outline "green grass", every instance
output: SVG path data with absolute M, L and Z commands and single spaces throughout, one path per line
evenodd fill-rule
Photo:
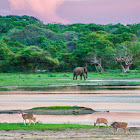
M 84 80 L 81 81 L 80 78 L 80 76 L 78 76 L 78 80 L 73 80 L 73 74 L 71 73 L 53 73 L 35 74 L 30 74 L 12 73 L 0 73 L 0 86 L 42 86 L 59 85 L 69 85 L 78 84 L 76 85 L 84 84 L 105 85 L 115 85 L 128 84 L 125 82 L 116 82 L 102 81 L 104 82 L 96 81 L 96 82 Z M 101 79 L 119 79 L 140 78 L 140 73 L 138 72 L 133 71 L 128 73 L 120 73 L 110 72 L 102 73 L 88 72 L 88 80 Z M 129 81 L 128 86 L 130 83 Z M 137 82 L 136 84 L 138 84 Z
M 31 109 L 91 109 L 89 108 L 81 107 L 67 106 L 52 106 L 48 107 L 36 107 Z
M 87 129 L 96 128 L 92 125 L 88 125 L 72 124 L 46 124 L 36 123 L 35 127 L 33 123 L 31 123 L 30 127 L 29 124 L 25 124 L 27 125 L 25 127 L 24 123 L 0 123 L 0 130 L 57 130 L 72 129 L 82 129 L 80 128 L 85 129 Z

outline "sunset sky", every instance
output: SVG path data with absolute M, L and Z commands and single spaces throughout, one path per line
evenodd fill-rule
M 0 0 L 0 15 L 4 16 L 7 15 L 26 15 L 33 16 L 39 19 L 45 23 L 51 23 L 53 22 L 65 24 L 82 23 L 86 23 L 107 24 L 111 24 L 109 23 L 116 24 L 116 23 L 129 24 L 140 23 L 140 0 Z

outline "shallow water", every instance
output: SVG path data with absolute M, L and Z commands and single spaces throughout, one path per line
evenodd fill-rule
M 13 103 L 16 102 L 18 103 L 23 102 L 28 102 L 26 103 L 32 102 L 33 104 L 38 102 L 41 103 L 57 103 L 61 104 L 66 103 L 72 103 L 70 104 L 77 103 L 75 104 L 82 103 L 116 103 L 120 103 L 124 104 L 129 103 L 133 104 L 135 103 L 139 104 L 140 102 L 140 94 L 133 94 L 133 90 L 131 94 L 81 94 L 83 95 L 79 94 L 44 94 L 28 95 L 0 95 L 0 103 L 9 102 Z
M 17 110 L 15 109 L 20 110 L 29 109 L 34 107 L 45 106 L 72 106 L 76 105 L 79 106 L 92 108 L 93 110 L 102 111 L 110 111 L 109 113 L 105 112 L 97 112 L 92 114 L 84 115 L 35 115 L 37 119 L 37 121 L 44 123 L 67 123 L 84 124 L 88 124 L 93 125 L 94 121 L 98 118 L 100 117 L 104 117 L 108 119 L 109 123 L 109 124 L 114 121 L 123 121 L 128 122 L 128 125 L 137 127 L 140 126 L 140 95 L 135 94 L 133 95 L 130 94 L 126 95 L 122 95 L 118 94 L 114 95 L 108 95 L 104 94 L 100 95 L 78 95 L 76 94 L 72 95 L 68 94 L 60 95 L 54 94 L 56 95 L 44 95 L 40 94 L 42 95 L 0 95 L 0 110 L 11 110 L 9 109 Z M 0 114 L 0 122 L 22 122 L 22 119 L 21 114 Z
M 109 113 L 105 112 L 97 112 L 92 114 L 82 115 L 35 115 L 37 119 L 37 121 L 44 123 L 51 123 L 55 124 L 65 123 L 84 124 L 86 124 L 93 125 L 95 120 L 100 117 L 105 117 L 108 121 L 110 125 L 113 121 L 124 121 L 129 123 L 127 124 L 131 127 L 136 127 L 140 126 L 140 104 L 134 103 L 128 103 L 124 104 L 120 103 L 75 103 L 77 102 L 71 103 L 60 103 L 56 102 L 50 103 L 46 102 L 40 103 L 42 102 L 17 102 L 19 103 L 12 102 L 8 102 L 6 103 L 0 103 L 0 110 L 7 110 L 11 109 L 15 110 L 22 109 L 20 110 L 28 109 L 39 106 L 60 106 L 58 105 L 65 106 L 73 106 L 75 105 L 80 106 L 89 107 L 95 110 L 105 111 L 109 110 L 110 111 Z M 23 121 L 21 115 L 22 114 L 0 114 L 0 122 L 21 122 Z

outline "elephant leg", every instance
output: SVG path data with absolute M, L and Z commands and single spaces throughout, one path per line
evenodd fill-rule
M 80 75 L 80 79 L 82 80 L 82 75 Z
M 73 77 L 73 81 L 75 77 L 75 76 L 74 74 Z
M 83 74 L 84 80 L 86 80 L 85 74 Z

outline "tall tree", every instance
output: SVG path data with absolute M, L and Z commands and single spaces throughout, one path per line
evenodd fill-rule
M 115 54 L 116 60 L 120 65 L 122 68 L 125 74 L 128 70 L 129 72 L 130 67 L 133 63 L 133 54 L 132 50 L 133 46 L 132 46 L 131 42 L 125 42 L 121 44 L 116 47 Z
M 17 64 L 22 66 L 24 70 L 31 70 L 29 71 L 34 72 L 41 66 L 50 67 L 50 66 L 55 67 L 53 66 L 59 65 L 59 61 L 56 59 L 51 58 L 48 52 L 44 51 L 45 50 L 38 48 L 40 47 L 34 46 L 29 46 L 25 48 L 17 53 L 15 63 L 17 63 Z

